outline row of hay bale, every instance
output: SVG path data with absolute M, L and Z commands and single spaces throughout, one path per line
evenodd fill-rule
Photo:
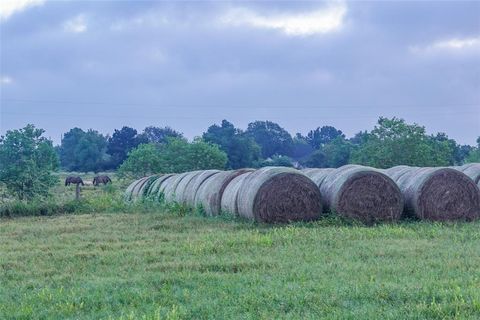
M 326 208 L 345 216 L 368 223 L 380 221 L 393 221 L 403 218 L 415 218 L 434 221 L 446 221 L 461 220 L 470 221 L 480 217 L 480 191 L 477 184 L 480 179 L 480 164 L 469 164 L 461 167 L 444 168 L 440 167 L 435 168 L 399 166 L 384 170 L 355 165 L 348 165 L 335 169 L 304 169 L 305 174 L 309 176 L 319 186 Z
M 149 197 L 153 199 L 163 199 L 168 203 L 177 203 L 192 207 L 197 207 L 201 206 L 207 215 L 217 215 L 224 212 L 262 222 L 274 222 L 307 221 L 317 219 L 322 212 L 322 203 L 319 189 L 311 180 L 299 171 L 294 169 L 281 167 L 268 167 L 257 170 L 245 169 L 227 171 L 211 170 L 195 171 L 176 174 L 150 176 L 134 181 L 127 189 L 125 193 L 125 199 L 129 201 L 136 201 L 144 197 Z
M 283 167 L 267 167 L 256 170 L 248 169 L 229 171 L 209 170 L 145 177 L 134 182 L 127 188 L 126 199 L 134 201 L 146 196 L 156 199 L 162 198 L 168 203 L 174 202 L 193 207 L 201 206 L 207 215 L 218 215 L 221 211 L 263 222 L 309 221 L 319 218 L 322 212 L 334 212 L 342 216 L 357 220 L 367 224 L 396 221 L 405 217 L 416 217 L 420 219 L 440 221 L 453 220 L 472 220 L 480 216 L 480 191 L 476 184 L 480 179 L 480 164 L 472 164 L 467 166 L 448 168 L 423 168 L 400 166 L 384 170 L 356 165 L 348 165 L 335 169 L 330 168 L 297 170 Z

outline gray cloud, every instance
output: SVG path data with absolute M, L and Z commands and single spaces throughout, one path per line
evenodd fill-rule
M 347 2 L 341 28 L 329 31 L 298 35 L 286 34 L 282 28 L 271 28 L 247 23 L 223 24 L 218 21 L 233 8 L 241 8 L 262 17 L 297 17 L 324 10 L 332 3 L 301 2 L 201 2 L 170 3 L 146 2 L 47 2 L 40 6 L 17 13 L 1 23 L 1 76 L 11 80 L 1 84 L 1 132 L 32 122 L 46 129 L 48 134 L 58 142 L 61 133 L 74 126 L 91 127 L 106 133 L 125 124 L 141 129 L 147 125 L 170 125 L 192 137 L 200 134 L 211 124 L 225 118 L 242 127 L 254 119 L 273 119 L 292 132 L 304 132 L 320 125 L 334 125 L 351 135 L 360 130 L 372 128 L 378 116 L 398 116 L 426 125 L 429 132 L 443 131 L 460 142 L 473 144 L 480 133 L 480 54 L 476 45 L 456 50 L 422 50 L 440 42 L 475 38 L 480 36 L 479 18 L 480 2 Z M 64 27 L 79 17 L 83 30 L 76 32 Z

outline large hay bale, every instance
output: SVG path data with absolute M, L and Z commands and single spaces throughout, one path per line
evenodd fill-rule
M 174 176 L 166 181 L 165 186 L 162 191 L 164 196 L 165 201 L 168 203 L 174 202 L 175 201 L 175 197 L 176 189 L 181 180 L 190 174 L 190 172 L 186 172 L 184 173 L 178 174 Z
M 360 221 L 366 224 L 371 224 L 377 222 L 389 222 L 399 220 L 403 211 L 403 198 L 400 190 L 393 180 L 383 173 L 373 168 L 356 165 L 347 165 L 336 169 L 319 169 L 310 171 L 305 174 L 319 186 L 324 202 L 325 208 L 340 215 Z
M 307 221 L 316 219 L 320 217 L 322 210 L 321 196 L 317 185 L 306 176 L 299 171 L 291 168 L 281 167 L 264 167 L 249 174 L 242 183 L 238 191 L 237 200 L 238 214 L 244 217 L 267 223 L 298 221 Z
M 205 180 L 205 182 L 201 184 L 196 193 L 194 202 L 196 206 L 202 206 L 206 214 L 210 216 L 219 215 L 221 211 L 221 205 L 222 195 L 224 191 L 227 186 L 234 178 L 247 172 L 252 172 L 254 169 L 239 169 L 241 170 L 227 171 L 220 172 L 211 176 Z
M 149 184 L 144 187 L 144 195 L 145 197 L 149 197 L 155 184 L 157 180 L 163 176 L 162 174 L 158 174 L 160 175 L 155 175 L 153 179 L 152 179 L 147 183 Z
M 136 201 L 143 196 L 142 191 L 143 193 L 143 187 L 148 181 L 152 176 L 148 176 L 140 179 L 138 181 L 134 187 L 133 187 L 131 195 L 131 201 Z
M 127 201 L 131 201 L 132 199 L 132 194 L 133 190 L 135 187 L 143 178 L 142 179 L 138 179 L 134 181 L 127 187 L 125 192 L 124 195 L 124 200 Z
M 149 176 L 148 178 L 142 186 L 139 191 L 138 197 L 141 198 L 148 196 L 148 192 L 151 186 L 155 181 L 155 180 L 159 178 L 160 175 L 151 175 L 153 176 Z
M 189 206 L 195 206 L 195 200 L 196 194 L 199 189 L 201 186 L 208 178 L 221 172 L 220 170 L 204 170 L 199 174 L 189 181 L 189 182 L 186 186 L 184 192 L 185 197 L 184 198 L 184 203 Z
M 480 187 L 480 163 L 471 163 L 458 167 L 453 167 L 457 170 L 460 171 L 465 174 L 469 177 Z
M 333 168 L 312 168 L 308 169 L 305 169 L 301 171 L 312 180 L 320 187 L 323 181 L 331 172 L 335 171 L 335 169 Z M 326 201 L 323 201 L 324 206 Z M 326 209 L 328 209 L 324 207 L 324 211 Z
M 162 193 L 161 194 L 160 189 L 163 183 L 168 179 L 174 176 L 174 174 L 163 174 L 157 179 L 155 181 L 150 188 L 148 196 L 153 197 L 157 200 L 158 200 Z
M 388 175 L 396 182 L 403 194 L 405 203 L 404 212 L 407 216 L 415 216 L 421 219 L 438 221 L 459 220 L 464 220 L 469 221 L 480 217 L 480 194 L 476 185 L 470 178 L 461 172 L 451 168 L 442 168 L 394 167 L 383 171 Z
M 199 170 L 197 171 L 188 172 L 185 176 L 178 184 L 175 190 L 175 200 L 176 202 L 181 204 L 185 204 L 187 195 L 190 190 L 186 190 L 190 182 L 203 172 L 203 171 Z
M 238 202 L 237 204 L 238 196 L 238 192 L 245 179 L 253 172 L 247 172 L 237 176 L 228 183 L 221 197 L 221 211 L 225 213 L 237 216 L 239 215 L 238 210 Z

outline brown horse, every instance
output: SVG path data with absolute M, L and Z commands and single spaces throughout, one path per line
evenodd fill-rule
M 112 183 L 111 179 L 107 176 L 105 175 L 101 175 L 103 176 L 98 176 L 94 177 L 93 181 L 93 185 L 96 186 L 97 186 L 102 183 L 105 185 L 108 183 Z
M 79 177 L 70 176 L 66 178 L 65 182 L 65 186 L 69 186 L 71 184 L 81 184 L 83 187 L 84 183 L 83 180 Z

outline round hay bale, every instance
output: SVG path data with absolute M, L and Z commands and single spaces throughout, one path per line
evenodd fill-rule
M 392 180 L 396 182 L 405 174 L 409 172 L 412 168 L 412 167 L 404 165 L 400 165 L 388 169 L 382 170 L 382 172 L 388 175 Z
M 201 172 L 201 173 L 197 175 L 192 179 L 190 181 L 185 188 L 184 195 L 185 193 L 184 203 L 189 206 L 195 206 L 195 200 L 196 194 L 201 185 L 210 177 L 221 172 L 220 170 L 205 170 Z
M 301 171 L 301 172 L 305 174 L 307 174 L 309 172 L 320 169 L 318 168 L 304 168 L 299 170 Z
M 190 182 L 203 172 L 203 171 L 199 170 L 197 171 L 193 171 L 188 173 L 178 184 L 175 190 L 175 200 L 176 202 L 181 204 L 185 204 L 187 195 L 188 193 L 186 192 L 191 192 L 186 190 L 186 189 Z
M 384 170 L 385 173 L 391 177 L 396 182 L 403 194 L 405 203 L 404 212 L 407 216 L 415 216 L 421 219 L 437 221 L 462 220 L 469 221 L 480 217 L 480 194 L 476 185 L 470 178 L 461 172 L 451 168 L 424 168 L 413 167 L 409 168 L 395 168 Z M 397 172 L 402 170 L 402 175 Z
M 166 181 L 165 186 L 162 191 L 164 196 L 165 201 L 168 203 L 174 202 L 175 198 L 176 188 L 183 178 L 184 178 L 190 174 L 190 172 L 186 172 L 184 173 L 178 174 L 171 178 Z
M 132 199 L 132 194 L 133 190 L 137 184 L 142 180 L 140 179 L 138 179 L 134 181 L 126 188 L 126 190 L 124 194 L 124 200 L 127 201 L 131 201 Z
M 320 169 L 308 172 L 307 175 L 319 186 L 324 202 L 325 208 L 340 215 L 360 221 L 366 224 L 372 224 L 376 222 L 390 222 L 400 220 L 404 208 L 403 197 L 400 190 L 393 180 L 383 173 L 373 168 L 356 165 L 347 165 L 336 169 Z
M 264 167 L 249 174 L 241 184 L 237 197 L 238 215 L 261 222 L 274 223 L 279 222 L 281 223 L 293 221 L 307 221 L 316 219 L 320 217 L 322 210 L 321 196 L 318 186 L 306 176 L 299 171 L 295 169 L 283 167 Z
M 238 196 L 238 192 L 245 179 L 253 172 L 247 172 L 237 176 L 228 183 L 221 197 L 221 212 L 237 216 L 239 215 L 238 210 L 238 202 L 237 204 Z
M 159 178 L 159 175 L 153 175 L 149 177 L 140 189 L 139 191 L 139 195 L 140 197 L 144 197 L 148 196 L 148 193 L 151 186 L 155 181 L 155 180 Z
M 464 165 L 460 167 L 456 167 L 454 168 L 462 172 L 472 179 L 476 184 L 480 186 L 480 163 L 470 163 Z
M 151 177 L 152 176 L 146 176 L 148 177 L 144 177 L 138 180 L 138 182 L 134 187 L 131 194 L 131 200 L 133 201 L 137 201 L 141 196 L 142 198 L 142 189 L 145 184 Z
M 151 193 L 153 187 L 155 183 L 162 175 L 156 175 L 155 177 L 148 182 L 148 186 L 145 186 L 144 189 L 144 195 L 145 197 L 149 197 Z
M 153 197 L 157 200 L 158 200 L 161 194 L 160 190 L 162 183 L 173 176 L 175 175 L 173 174 L 163 174 L 157 179 L 155 181 L 152 185 L 149 192 L 149 196 Z
M 319 169 L 314 168 L 310 168 L 310 169 L 303 171 L 302 172 L 318 185 L 319 188 L 325 178 L 325 177 L 335 170 L 334 168 L 317 168 Z M 324 209 L 326 209 L 325 206 Z
M 205 182 L 201 184 L 196 193 L 194 202 L 196 207 L 201 205 L 208 216 L 213 216 L 221 214 L 221 202 L 224 191 L 227 186 L 234 178 L 247 172 L 252 172 L 254 169 L 240 169 L 238 170 L 230 171 L 226 171 L 220 172 L 211 176 L 205 180 Z
M 165 191 L 169 185 L 175 181 L 176 177 L 180 174 L 172 174 L 172 176 L 168 179 L 162 182 L 159 187 L 158 194 L 165 194 Z

